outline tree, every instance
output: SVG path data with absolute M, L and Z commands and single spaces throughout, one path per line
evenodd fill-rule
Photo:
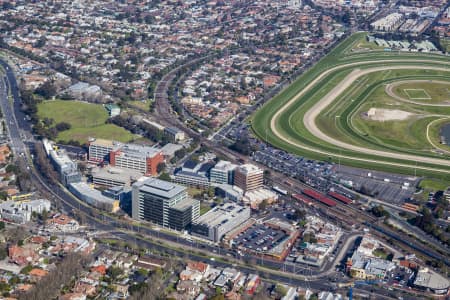
M 444 209 L 442 208 L 438 208 L 436 211 L 436 217 L 438 218 L 442 218 L 444 214 Z
M 12 8 L 14 7 L 12 3 L 11 5 L 11 3 L 6 1 L 7 2 L 3 2 L 2 4 L 2 8 L 3 10 L 7 10 Z
M 30 265 L 28 265 L 21 269 L 20 273 L 23 274 L 28 274 L 33 268 L 33 266 L 29 264 Z
M 76 278 L 80 275 L 82 270 L 87 266 L 91 257 L 86 256 L 76 253 L 68 253 L 61 262 L 58 267 L 49 272 L 49 274 L 36 283 L 35 287 L 29 291 L 19 296 L 19 300 L 25 299 L 44 300 L 57 298 L 60 293 L 61 287 L 69 283 L 71 279 Z
M 123 270 L 121 268 L 113 266 L 112 266 L 108 268 L 107 273 L 107 274 L 112 280 L 113 281 L 117 280 L 119 276 L 120 277 L 123 273 Z
M 0 199 L 2 200 L 6 200 L 8 196 L 8 193 L 5 191 L 0 191 Z
M 180 149 L 176 151 L 175 151 L 174 155 L 177 159 L 181 159 L 185 157 L 186 155 L 186 150 L 183 148 Z
M 244 155 L 248 155 L 250 154 L 252 150 L 251 148 L 249 139 L 246 137 L 241 137 L 233 144 L 229 146 L 230 149 L 235 151 Z
M 275 293 L 277 294 L 277 298 L 282 298 L 287 294 L 287 290 L 286 287 L 280 284 L 277 284 L 275 288 Z
M 266 169 L 265 171 L 264 169 L 264 173 L 263 175 L 265 183 L 268 184 L 271 182 L 271 174 L 270 170 Z
M 36 165 L 40 172 L 48 179 L 53 182 L 55 182 L 59 176 L 57 172 L 54 169 L 47 158 L 47 156 L 43 146 L 42 142 L 36 142 L 34 146 L 36 161 Z
M 294 220 L 298 221 L 304 219 L 306 214 L 305 215 L 305 211 L 298 209 L 296 209 L 293 214 L 292 216 Z
M 166 181 L 171 181 L 171 178 L 169 174 L 165 172 L 164 172 L 160 174 L 158 178 L 158 179 Z
M 47 41 L 45 37 L 46 36 L 41 36 L 39 40 L 36 42 L 35 47 L 40 48 L 44 47 Z
M 251 299 L 265 300 L 269 300 L 272 298 L 266 294 L 266 290 L 262 288 L 258 289 L 257 291 Z
M 318 300 L 318 295 L 316 294 L 314 294 L 308 299 L 313 300 Z
M 132 300 L 149 299 L 165 299 L 164 294 L 164 288 L 162 288 L 164 282 L 163 279 L 163 274 L 161 270 L 157 268 L 152 274 L 149 278 L 147 284 L 139 288 L 134 290 L 130 298 L 128 298 Z
M 49 118 L 45 117 L 46 118 L 43 118 L 42 122 L 44 126 L 48 128 L 49 127 L 54 123 L 54 119 L 53 118 Z
M 372 214 L 379 218 L 382 217 L 389 217 L 389 213 L 386 211 L 382 205 L 380 205 L 373 207 L 371 210 Z
M 267 200 L 265 199 L 258 205 L 258 209 L 261 211 L 263 211 L 267 208 L 268 204 Z
M 55 125 L 55 127 L 59 132 L 71 129 L 71 124 L 70 124 L 66 122 L 60 122 Z
M 140 292 L 145 289 L 146 285 L 145 281 L 140 283 L 134 284 L 130 286 L 128 290 L 129 292 L 132 296 L 139 293 Z
M 4 230 L 5 228 L 5 222 L 4 221 L 0 221 L 0 230 Z
M 18 244 L 19 242 L 20 241 L 25 239 L 27 235 L 27 231 L 22 227 L 9 227 L 5 230 L 4 235 L 5 239 L 8 243 L 13 244 Z
M 45 224 L 48 218 L 48 211 L 45 209 L 44 208 L 40 216 L 41 221 Z
M 412 12 L 409 16 L 410 19 L 415 19 L 415 20 L 419 18 L 419 16 L 416 12 Z
M 20 279 L 18 276 L 15 275 L 13 276 L 9 279 L 9 284 L 14 285 L 18 284 L 18 282 L 19 284 L 21 280 Z
M 314 233 L 305 233 L 302 238 L 303 240 L 303 242 L 312 243 L 316 243 L 317 241 L 316 237 L 315 237 Z
M 213 187 L 209 187 L 208 190 L 208 197 L 213 198 L 215 195 L 215 188 Z
M 35 93 L 45 98 L 45 99 L 49 99 L 57 94 L 56 88 L 53 82 L 49 80 L 50 81 L 47 81 L 35 90 Z
M 344 24 L 348 24 L 350 23 L 351 15 L 350 17 L 350 13 L 347 9 L 342 16 L 341 19 L 341 20 Z
M 166 168 L 166 164 L 163 162 L 162 162 L 158 164 L 157 167 L 157 173 L 159 173 L 163 172 Z
M 16 174 L 19 173 L 19 169 L 16 165 L 8 164 L 5 170 L 8 173 L 12 173 Z
M 6 244 L 0 244 L 0 260 L 1 260 L 5 259 L 8 255 Z
M 216 291 L 215 289 L 216 295 L 221 295 L 222 293 L 222 289 L 220 287 L 216 287 Z

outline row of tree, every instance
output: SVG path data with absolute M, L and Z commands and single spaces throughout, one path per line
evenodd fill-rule
M 87 267 L 92 258 L 88 256 L 83 256 L 78 253 L 69 253 L 61 262 L 58 267 L 49 272 L 49 274 L 36 283 L 35 287 L 27 293 L 20 295 L 19 300 L 31 299 L 36 300 L 44 300 L 53 299 L 58 296 L 62 287 L 71 282 L 73 278 L 79 276 L 83 270 Z
M 421 215 L 418 215 L 408 220 L 411 224 L 417 226 L 425 232 L 433 236 L 438 239 L 445 244 L 450 245 L 450 240 L 444 232 L 445 231 L 435 223 L 435 219 L 431 211 L 428 208 L 424 207 L 421 210 Z

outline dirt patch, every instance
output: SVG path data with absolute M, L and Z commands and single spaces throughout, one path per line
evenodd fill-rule
M 400 121 L 408 119 L 410 117 L 415 115 L 416 114 L 400 110 L 395 110 L 376 108 L 370 108 L 366 115 L 367 118 L 374 121 Z

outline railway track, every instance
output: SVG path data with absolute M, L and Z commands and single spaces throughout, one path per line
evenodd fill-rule
M 178 69 L 175 69 L 164 76 L 162 80 L 158 84 L 155 93 L 155 102 L 156 118 L 164 124 L 177 127 L 190 136 L 198 139 L 203 144 L 212 149 L 216 152 L 224 156 L 231 161 L 240 163 L 248 161 L 248 157 L 235 152 L 226 147 L 209 140 L 197 132 L 188 127 L 174 114 L 169 102 L 167 91 Z M 330 207 L 315 200 L 314 205 L 344 224 L 351 226 L 357 224 L 365 225 L 370 224 L 374 225 L 378 222 L 377 218 L 368 213 L 363 211 L 352 205 L 347 205 L 339 203 L 334 207 Z M 287 186 L 284 182 L 287 175 L 271 170 L 274 176 L 274 182 L 280 186 L 285 187 L 292 192 L 293 190 L 292 186 Z M 379 229 L 390 233 L 390 235 L 395 236 L 397 241 L 403 243 L 407 246 L 412 241 L 406 241 L 400 237 L 384 228 L 377 225 L 375 227 L 369 226 L 373 229 Z M 443 258 L 438 254 L 434 253 L 430 256 L 424 248 L 418 247 L 418 251 L 432 258 L 439 257 Z M 296 181 L 295 188 L 299 188 L 303 189 L 308 188 L 312 188 L 303 183 Z M 265 169 L 268 167 L 253 162 Z

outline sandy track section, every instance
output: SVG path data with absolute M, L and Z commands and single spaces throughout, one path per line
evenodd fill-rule
M 446 100 L 443 101 L 444 103 L 427 103 L 426 100 L 422 102 L 419 102 L 401 97 L 394 93 L 393 89 L 397 86 L 404 83 L 418 83 L 428 81 L 426 80 L 411 80 L 409 81 L 398 81 L 394 83 L 388 84 L 385 89 L 385 91 L 387 95 L 395 99 L 400 101 L 418 105 L 425 106 L 443 107 L 447 107 L 450 106 L 450 103 L 446 103 L 444 102 L 446 101 L 450 101 L 450 99 Z M 437 83 L 449 84 L 448 83 L 447 81 L 436 80 L 432 80 L 432 82 Z
M 280 139 L 289 144 L 305 150 L 325 155 L 358 161 L 392 166 L 412 168 L 450 173 L 449 170 L 414 165 L 416 161 L 423 161 L 424 157 L 409 155 L 404 155 L 412 158 L 413 164 L 397 163 L 374 159 L 368 159 L 339 154 L 304 145 L 298 142 L 291 140 L 280 133 L 276 126 L 277 121 L 281 114 L 285 111 L 308 91 L 318 83 L 322 79 L 334 71 L 353 66 L 355 67 L 369 64 L 410 63 L 414 64 L 421 63 L 437 63 L 432 60 L 404 60 L 383 60 L 358 62 L 337 66 L 327 70 L 317 77 L 291 99 L 273 115 L 270 123 L 270 127 L 273 133 Z M 319 103 L 325 102 L 330 103 L 340 94 L 334 94 L 338 92 L 342 93 L 344 90 L 341 85 L 337 85 L 332 91 L 314 106 L 316 110 L 311 109 L 304 115 L 308 116 L 309 111 L 315 114 L 314 118 L 307 117 L 304 122 L 309 130 L 316 133 L 326 141 L 331 143 L 336 142 L 339 144 L 343 144 L 345 149 L 361 149 L 357 152 L 367 153 L 371 154 L 375 151 L 381 153 L 383 157 L 395 157 L 399 153 L 372 150 L 372 149 L 354 146 L 331 138 L 321 132 L 317 127 L 314 120 L 321 111 L 314 112 L 319 108 L 324 106 Z M 361 75 L 362 70 L 355 70 L 348 75 L 344 81 L 349 85 Z M 439 159 L 428 158 L 426 162 L 437 160 L 439 165 L 450 165 L 450 161 Z M 372 69 L 384 70 L 397 69 L 402 66 L 386 66 L 378 67 Z M 428 67 L 422 66 L 422 68 L 429 69 L 433 69 L 449 71 L 449 68 L 435 67 Z M 403 66 L 405 68 L 416 69 L 420 66 L 412 66 Z M 450 63 L 444 62 L 440 62 L 441 64 L 450 65 Z M 355 74 L 360 75 L 355 77 Z M 417 157 L 421 160 L 416 160 Z

